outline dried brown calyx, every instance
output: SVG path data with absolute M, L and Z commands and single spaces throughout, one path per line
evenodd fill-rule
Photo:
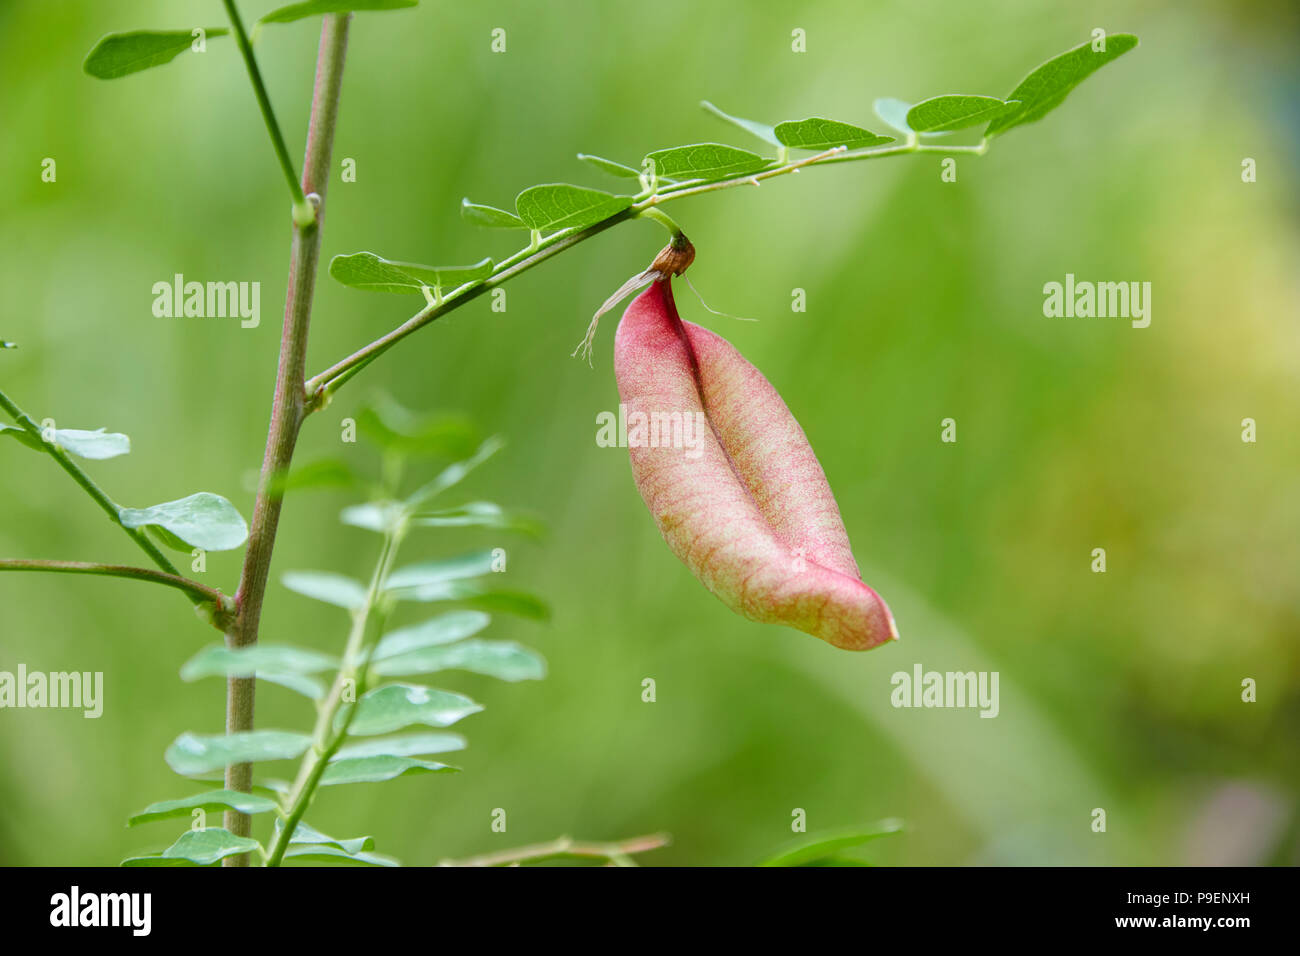
M 682 275 L 690 266 L 693 262 L 695 257 L 695 248 L 683 234 L 678 233 L 666 247 L 659 253 L 650 267 L 650 271 L 658 272 L 664 277 Z
M 660 251 L 648 269 L 631 277 L 602 304 L 593 317 L 584 337 L 572 354 L 586 359 L 592 365 L 592 352 L 595 337 L 601 317 L 608 312 L 627 296 L 655 282 L 682 275 L 695 260 L 695 248 L 682 232 L 676 232 L 669 244 Z

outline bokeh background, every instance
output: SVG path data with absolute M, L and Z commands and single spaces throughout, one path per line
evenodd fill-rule
M 366 832 L 407 863 L 428 863 L 566 834 L 603 839 L 666 829 L 675 841 L 644 863 L 749 864 L 790 841 L 792 811 L 805 809 L 810 832 L 900 816 L 908 831 L 872 845 L 868 858 L 892 864 L 1297 863 L 1299 850 L 1300 443 L 1297 201 L 1300 85 L 1294 5 L 1217 2 L 896 2 L 545 4 L 424 0 L 416 11 L 360 15 L 353 26 L 322 255 L 371 250 L 393 258 L 454 264 L 513 252 L 519 235 L 475 229 L 457 215 L 462 196 L 508 207 L 519 188 L 552 180 L 619 189 L 573 158 L 581 150 L 636 164 L 645 151 L 690 142 L 754 143 L 701 111 L 700 99 L 769 123 L 820 114 L 879 129 L 871 100 L 959 92 L 1006 94 L 1031 67 L 1104 29 L 1139 33 L 1142 46 L 1088 80 L 1046 121 L 1012 131 L 942 184 L 937 155 L 844 165 L 672 205 L 699 254 L 691 276 L 712 307 L 761 321 L 719 319 L 679 292 L 684 314 L 728 336 L 779 388 L 825 464 L 866 578 L 892 603 L 904 640 L 861 656 L 731 615 L 670 555 L 635 491 L 624 451 L 596 447 L 596 414 L 617 407 L 607 318 L 592 370 L 568 356 L 598 304 L 663 245 L 658 225 L 627 223 L 509 284 L 505 314 L 479 299 L 371 367 L 305 428 L 298 460 L 373 453 L 341 442 L 339 422 L 381 391 L 413 409 L 463 411 L 510 446 L 459 491 L 536 513 L 551 525 L 545 543 L 510 542 L 512 584 L 543 594 L 555 612 L 547 625 L 500 618 L 490 634 L 531 644 L 550 661 L 546 681 L 512 685 L 452 672 L 436 682 L 480 699 L 487 711 L 464 721 L 463 773 L 325 790 L 309 819 L 339 837 Z M 90 468 L 119 501 L 137 506 L 211 489 L 249 513 L 265 435 L 288 253 L 288 200 L 234 45 L 213 39 L 207 53 L 109 83 L 82 74 L 82 57 L 108 31 L 224 24 L 216 0 L 7 2 L 0 5 L 0 335 L 22 346 L 0 357 L 0 386 L 39 417 L 130 433 L 134 453 Z M 66 711 L 0 711 L 0 863 L 104 865 L 172 842 L 185 820 L 126 830 L 125 817 L 152 801 L 194 792 L 161 759 L 178 732 L 221 730 L 222 683 L 181 683 L 177 668 L 213 637 L 179 596 L 125 581 L 0 575 L 0 669 L 104 671 L 107 709 L 99 721 Z M 14 444 L 0 449 L 0 555 L 134 561 L 141 557 L 54 465 Z M 377 541 L 335 520 L 349 495 L 305 492 L 288 502 L 273 572 L 312 567 L 365 576 Z M 406 318 L 416 300 L 361 293 L 321 279 L 308 370 L 318 370 Z M 266 28 L 256 49 L 297 163 L 300 159 L 319 23 Z M 179 271 L 189 278 L 262 282 L 262 324 L 152 317 L 152 284 Z M 1001 714 L 891 708 L 890 674 L 924 668 L 1000 672 Z M 1151 281 L 1153 323 L 1043 317 L 1042 286 L 1070 272 L 1082 279 Z M 337 650 L 346 616 L 271 584 L 263 638 Z M 267 686 L 258 697 L 259 727 L 306 728 L 311 707 L 291 692 Z M 412 542 L 412 559 L 502 542 L 489 535 L 440 531 Z M 210 555 L 205 581 L 231 590 L 239 555 Z M 507 53 L 489 52 L 492 28 L 507 29 Z M 958 443 L 939 442 L 944 417 L 957 419 Z M 40 181 L 42 158 L 57 159 L 57 183 Z M 338 164 L 355 158 L 357 182 L 339 182 Z M 1094 547 L 1107 549 L 1107 573 L 1090 572 Z M 1258 182 L 1241 182 L 1242 158 L 1257 160 Z M 277 4 L 243 0 L 249 22 Z M 489 830 L 496 807 L 508 811 L 508 833 Z M 793 28 L 807 31 L 807 53 L 790 52 Z M 807 312 L 791 312 L 792 289 L 807 290 Z M 1258 681 L 1258 702 L 1240 700 L 1245 677 Z M 657 703 L 641 702 L 644 678 L 657 680 Z M 1245 417 L 1258 422 L 1258 442 L 1240 440 Z M 1095 807 L 1107 810 L 1107 833 L 1091 832 Z

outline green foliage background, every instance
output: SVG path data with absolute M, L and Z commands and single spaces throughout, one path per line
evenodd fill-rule
M 625 224 L 510 284 L 505 315 L 481 298 L 374 365 L 305 429 L 299 460 L 365 451 L 339 444 L 339 421 L 380 388 L 412 408 L 464 410 L 511 444 L 462 491 L 545 516 L 551 539 L 511 546 L 511 583 L 546 595 L 556 610 L 551 625 L 501 620 L 492 631 L 543 651 L 549 679 L 515 686 L 455 673 L 437 681 L 488 706 L 465 724 L 464 773 L 324 791 L 308 819 L 333 835 L 375 834 L 379 849 L 418 864 L 571 833 L 602 839 L 668 829 L 676 842 L 645 863 L 749 863 L 789 840 L 792 809 L 805 808 L 811 831 L 897 815 L 909 831 L 871 845 L 871 858 L 888 863 L 1297 863 L 1300 705 L 1300 407 L 1297 403 L 1297 25 L 1291 5 L 1080 2 L 718 4 L 423 2 L 417 11 L 360 15 L 353 26 L 323 256 L 366 249 L 413 262 L 464 263 L 512 252 L 518 237 L 462 224 L 461 197 L 508 207 L 519 188 L 552 180 L 618 189 L 573 158 L 581 150 L 634 164 L 646 151 L 698 140 L 754 145 L 698 108 L 700 98 L 765 122 L 821 114 L 879 130 L 871 100 L 958 92 L 1005 95 L 1031 67 L 1104 28 L 1138 33 L 1143 45 L 1081 86 L 1056 114 L 997 140 L 986 157 L 958 159 L 959 182 L 941 184 L 937 155 L 840 166 L 672 205 L 699 254 L 691 275 L 713 307 L 762 322 L 721 320 L 679 294 L 686 316 L 726 334 L 779 388 L 823 460 L 867 579 L 892 603 L 904 639 L 860 657 L 731 615 L 667 552 L 632 484 L 625 452 L 595 447 L 596 413 L 617 407 L 607 319 L 592 370 L 567 357 L 599 303 L 664 244 L 657 224 Z M 0 289 L 0 335 L 22 346 L 0 357 L 2 386 L 40 418 L 130 433 L 134 454 L 91 469 L 122 503 L 139 506 L 207 488 L 251 512 L 250 476 L 260 464 L 286 277 L 289 202 L 233 43 L 213 39 L 207 53 L 108 84 L 83 75 L 80 60 L 105 31 L 224 22 L 217 2 L 65 2 L 0 4 Z M 123 828 L 146 803 L 191 792 L 161 760 L 178 732 L 221 730 L 222 683 L 182 684 L 177 668 L 211 637 L 180 596 L 124 581 L 0 575 L 0 669 L 104 671 L 106 712 L 0 711 L 0 863 L 106 864 L 174 838 L 178 827 Z M 136 562 L 130 545 L 49 461 L 0 447 L 0 554 Z M 345 495 L 301 494 L 288 502 L 274 571 L 315 566 L 365 577 L 378 539 L 335 521 Z M 347 290 L 321 276 L 308 369 L 313 373 L 406 317 L 413 300 Z M 926 669 L 1000 671 L 1001 716 L 890 708 L 890 675 L 920 662 Z M 256 50 L 299 163 L 318 31 L 312 22 L 265 29 Z M 180 271 L 188 278 L 262 282 L 262 324 L 152 317 L 150 286 Z M 1082 279 L 1151 281 L 1153 324 L 1042 317 L 1042 286 L 1070 272 Z M 345 616 L 271 584 L 263 638 L 337 651 Z M 258 696 L 259 727 L 306 728 L 307 703 L 268 686 Z M 410 559 L 497 542 L 488 535 L 422 534 L 407 549 Z M 211 554 L 205 582 L 232 588 L 238 557 Z M 939 443 L 940 419 L 957 418 L 958 444 Z M 1089 573 L 1091 548 L 1107 548 L 1108 573 Z M 508 53 L 489 52 L 489 31 L 507 28 Z M 41 158 L 57 159 L 58 183 L 40 182 Z M 1242 678 L 1258 680 L 1258 703 L 1240 702 Z M 337 180 L 342 158 L 357 160 L 357 183 Z M 1242 418 L 1258 421 L 1259 443 L 1241 443 Z M 790 53 L 792 28 L 807 30 L 808 53 Z M 1107 809 L 1108 833 L 1090 832 L 1092 808 Z M 508 810 L 508 833 L 489 832 L 495 807 Z M 1257 159 L 1259 182 L 1240 182 L 1245 156 Z M 790 312 L 793 288 L 807 290 L 808 312 Z M 640 702 L 645 677 L 657 680 L 658 702 Z M 244 0 L 249 22 L 275 5 Z

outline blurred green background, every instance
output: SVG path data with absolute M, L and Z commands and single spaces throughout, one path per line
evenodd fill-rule
M 568 357 L 597 305 L 664 244 L 657 224 L 624 224 L 511 283 L 504 315 L 481 298 L 374 364 L 304 429 L 298 461 L 372 453 L 340 442 L 340 421 L 380 390 L 413 409 L 463 411 L 510 445 L 451 500 L 488 498 L 541 515 L 553 530 L 545 543 L 510 542 L 512 582 L 552 602 L 550 624 L 499 619 L 489 635 L 524 641 L 549 659 L 549 678 L 516 686 L 451 672 L 436 681 L 487 706 L 464 724 L 463 774 L 325 790 L 308 818 L 335 835 L 375 834 L 379 849 L 414 865 L 569 834 L 598 840 L 666 829 L 675 841 L 644 863 L 745 864 L 790 841 L 792 810 L 806 810 L 809 832 L 900 816 L 909 830 L 873 845 L 869 858 L 886 863 L 1294 863 L 1300 860 L 1300 651 L 1300 450 L 1297 195 L 1300 87 L 1294 5 L 1191 2 L 897 2 L 542 4 L 424 0 L 416 11 L 359 15 L 353 25 L 322 256 L 368 249 L 393 258 L 453 264 L 512 253 L 519 237 L 463 224 L 461 197 L 508 207 L 519 188 L 547 180 L 620 188 L 573 158 L 581 150 L 635 164 L 646 151 L 694 141 L 753 142 L 699 110 L 699 99 L 768 122 L 820 114 L 878 129 L 873 98 L 1008 92 L 1031 67 L 1103 29 L 1139 33 L 1142 46 L 1091 78 L 1045 121 L 1012 131 L 942 184 L 937 155 L 844 165 L 672 205 L 699 254 L 690 276 L 713 308 L 762 321 L 719 319 L 679 292 L 684 315 L 726 335 L 780 390 L 824 463 L 866 578 L 893 606 L 904 640 L 861 656 L 731 615 L 668 553 L 632 483 L 625 451 L 596 447 L 596 413 L 617 406 L 607 317 L 592 370 Z M 225 23 L 216 0 L 7 2 L 0 4 L 0 289 L 0 335 L 22 346 L 0 357 L 0 386 L 39 418 L 130 433 L 134 453 L 90 468 L 120 502 L 139 506 L 210 489 L 249 513 L 267 422 L 288 251 L 288 199 L 233 43 L 212 39 L 207 53 L 109 83 L 82 74 L 82 57 L 106 31 Z M 185 820 L 125 830 L 125 817 L 152 801 L 194 792 L 161 759 L 177 733 L 222 729 L 222 683 L 181 683 L 177 668 L 213 637 L 179 596 L 125 581 L 0 575 L 0 669 L 104 671 L 107 709 L 98 721 L 67 711 L 0 711 L 0 863 L 104 865 L 172 842 Z M 54 465 L 13 444 L 0 450 L 0 555 L 136 562 L 141 557 Z M 364 577 L 375 559 L 376 538 L 335 520 L 348 495 L 316 491 L 289 499 L 273 571 L 319 567 Z M 308 365 L 315 372 L 406 318 L 419 300 L 364 294 L 321 278 Z M 256 49 L 296 163 L 300 163 L 319 21 L 265 29 Z M 189 278 L 262 282 L 262 324 L 153 317 L 151 286 L 179 271 Z M 1070 272 L 1082 279 L 1151 281 L 1153 323 L 1043 317 L 1042 286 Z M 891 673 L 925 669 L 999 671 L 1002 713 L 891 708 Z M 293 594 L 272 580 L 262 637 L 336 650 L 345 638 L 345 614 Z M 306 728 L 311 707 L 290 691 L 264 686 L 257 701 L 259 727 Z M 492 535 L 442 532 L 413 540 L 408 559 L 499 543 Z M 205 582 L 233 590 L 239 555 L 210 555 Z M 507 29 L 507 53 L 489 52 L 492 28 Z M 958 421 L 957 444 L 939 442 L 944 417 Z M 1107 548 L 1108 572 L 1089 571 L 1094 547 Z M 42 158 L 57 159 L 57 183 L 40 181 Z M 1241 182 L 1242 158 L 1257 160 L 1258 183 Z M 1240 441 L 1244 417 L 1258 421 L 1258 443 Z M 278 4 L 243 0 L 249 22 Z M 791 29 L 807 31 L 807 53 L 790 52 Z M 356 159 L 357 182 L 339 182 L 342 159 Z M 1258 702 L 1240 701 L 1244 677 L 1258 681 Z M 790 311 L 792 289 L 807 290 L 807 313 Z M 508 811 L 508 833 L 489 830 L 496 807 Z M 1091 832 L 1094 807 L 1107 809 L 1107 833 Z M 644 678 L 657 680 L 657 703 L 640 701 Z

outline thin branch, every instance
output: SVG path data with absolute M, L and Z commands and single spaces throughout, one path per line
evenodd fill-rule
M 237 44 L 246 66 L 256 98 L 280 165 L 288 183 L 293 201 L 296 220 L 305 226 L 314 220 L 314 207 L 306 201 L 303 188 L 299 184 L 285 141 L 272 107 L 248 37 L 237 9 L 234 0 L 222 0 L 233 28 Z
M 710 182 L 685 182 L 660 186 L 658 190 L 639 193 L 631 206 L 593 225 L 574 231 L 556 233 L 533 243 L 497 264 L 491 277 L 445 294 L 439 302 L 431 304 L 391 331 L 306 381 L 306 411 L 310 413 L 324 406 L 337 389 L 399 341 L 547 259 L 625 221 L 642 217 L 667 201 L 749 185 L 757 186 L 765 180 L 817 166 L 925 152 L 932 153 L 982 155 L 988 148 L 985 140 L 978 145 L 941 145 L 916 142 L 852 151 L 839 147 L 802 159 L 781 164 L 754 174 Z
M 196 603 L 211 603 L 219 613 L 232 611 L 234 606 L 233 600 L 219 590 L 179 575 L 139 567 L 86 562 L 33 559 L 0 559 L 0 571 L 39 571 L 120 577 L 156 583 L 177 589 L 196 599 Z
M 632 209 L 627 209 L 580 231 L 548 239 L 536 250 L 524 250 L 499 264 L 495 273 L 487 279 L 472 285 L 467 285 L 444 295 L 441 302 L 428 306 L 398 327 L 310 380 L 306 384 L 306 394 L 309 398 L 308 412 L 321 406 L 326 397 L 372 361 L 398 342 L 442 316 L 497 287 L 559 253 L 637 215 Z
M 284 495 L 280 479 L 290 465 L 305 413 L 303 381 L 311 313 L 320 248 L 323 206 L 337 120 L 347 42 L 350 13 L 325 15 L 321 32 L 301 194 L 306 194 L 316 211 L 309 222 L 295 216 L 285 312 L 270 426 L 236 602 L 238 610 L 234 623 L 226 631 L 227 646 L 234 648 L 255 645 Z M 255 678 L 229 678 L 227 684 L 226 728 L 228 733 L 252 730 L 254 719 Z M 226 767 L 225 788 L 241 792 L 251 791 L 252 766 L 246 763 Z M 250 816 L 231 810 L 224 814 L 225 829 L 242 837 L 250 834 Z M 248 854 L 238 854 L 224 859 L 224 865 L 248 865 Z
M 578 842 L 565 835 L 553 841 L 500 851 L 459 860 L 443 860 L 437 865 L 459 867 L 486 867 L 510 865 L 564 857 L 605 859 L 614 865 L 625 866 L 638 865 L 629 858 L 633 854 L 646 852 L 668 846 L 671 840 L 668 834 L 660 833 L 636 837 L 614 842 Z

